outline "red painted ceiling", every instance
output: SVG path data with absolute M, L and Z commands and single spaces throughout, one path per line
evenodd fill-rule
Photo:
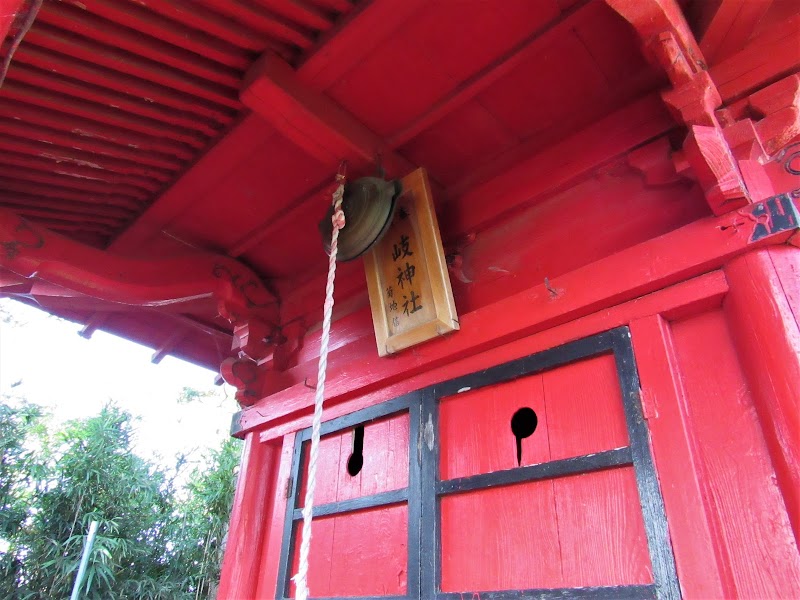
M 318 160 L 241 104 L 239 96 L 245 74 L 264 51 L 274 52 L 295 67 L 300 81 L 340 105 L 412 164 L 426 167 L 434 184 L 446 238 L 460 234 L 472 190 L 666 85 L 664 78 L 644 60 L 635 32 L 601 0 L 373 0 L 46 0 L 15 55 L 0 93 L 0 205 L 76 240 L 132 257 L 187 253 L 195 247 L 228 254 L 250 265 L 281 298 L 288 316 L 293 299 L 311 295 L 326 265 L 316 227 L 327 203 L 318 191 L 330 181 L 338 165 Z M 163 349 L 166 338 L 181 330 L 184 336 L 165 350 L 214 368 L 229 351 L 228 323 L 204 309 L 185 307 L 174 314 L 57 300 L 17 287 L 18 297 L 52 311 Z M 343 266 L 345 300 L 363 285 L 360 261 Z M 8 50 L 17 22 L 2 51 Z

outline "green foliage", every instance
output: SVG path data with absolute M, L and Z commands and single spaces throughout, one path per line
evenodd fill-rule
M 177 404 L 189 404 L 193 402 L 201 401 L 215 396 L 215 392 L 211 390 L 200 391 L 194 388 L 184 386 L 177 400 Z
M 211 598 L 219 575 L 222 541 L 225 535 L 235 482 L 234 472 L 239 459 L 238 442 L 231 439 L 214 451 L 191 473 L 183 490 L 176 483 L 183 460 L 169 472 L 132 452 L 132 415 L 109 403 L 95 417 L 69 422 L 57 431 L 47 432 L 40 410 L 28 404 L 4 401 L 0 406 L 0 503 L 0 589 L 9 590 L 6 597 L 21 600 L 69 597 L 91 520 L 100 523 L 81 592 L 83 598 L 192 599 Z

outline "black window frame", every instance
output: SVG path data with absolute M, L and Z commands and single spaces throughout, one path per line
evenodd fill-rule
M 663 501 L 650 449 L 649 434 L 642 410 L 639 378 L 628 326 L 623 326 L 430 386 L 326 422 L 322 426 L 321 435 L 339 432 L 386 417 L 407 412 L 409 416 L 409 475 L 407 488 L 313 507 L 314 517 L 352 512 L 368 508 L 408 503 L 408 553 L 407 594 L 403 596 L 339 596 L 351 600 L 460 600 L 479 596 L 482 600 L 555 599 L 591 599 L 624 600 L 654 599 L 677 600 L 681 595 Z M 450 494 L 599 471 L 622 466 L 632 466 L 634 470 L 654 580 L 653 584 L 547 589 L 441 592 L 441 555 L 440 498 Z M 610 354 L 614 356 L 629 439 L 629 446 L 586 455 L 443 481 L 439 480 L 439 401 L 446 397 L 540 373 L 581 360 Z M 296 523 L 302 523 L 301 509 L 297 507 L 304 448 L 311 435 L 311 427 L 297 432 L 293 457 L 290 494 L 287 501 L 276 597 L 288 600 L 290 580 L 289 568 L 294 549 Z M 335 600 L 331 598 L 313 596 L 317 600 Z

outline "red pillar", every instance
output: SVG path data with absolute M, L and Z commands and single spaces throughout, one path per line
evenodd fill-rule
M 800 541 L 800 324 L 800 248 L 788 246 L 777 246 L 748 253 L 730 262 L 725 268 L 730 287 L 724 306 L 737 347 L 753 396 L 782 494 L 785 500 L 796 539 Z
M 262 539 L 272 512 L 270 505 L 272 496 L 269 491 L 274 479 L 280 448 L 260 441 L 258 431 L 246 435 L 242 459 L 230 521 L 228 538 L 223 561 L 219 588 L 217 596 L 220 600 L 228 598 L 235 599 L 255 597 L 261 561 Z

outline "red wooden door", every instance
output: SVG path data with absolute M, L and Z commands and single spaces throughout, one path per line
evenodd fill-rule
M 621 328 L 428 388 L 328 423 L 322 447 L 311 554 L 310 588 L 313 597 L 461 599 L 550 598 L 676 598 L 680 596 L 664 513 L 639 400 L 639 385 L 627 328 Z M 299 435 L 295 453 L 294 482 L 287 517 L 278 597 L 291 596 L 287 578 L 296 570 L 296 542 L 303 485 L 305 431 Z M 351 457 L 363 439 L 363 465 L 355 474 Z

